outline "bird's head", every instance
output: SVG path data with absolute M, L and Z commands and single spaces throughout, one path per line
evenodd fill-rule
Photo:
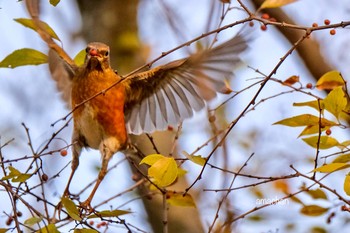
M 100 70 L 104 70 L 110 68 L 110 64 L 109 53 L 110 53 L 109 48 L 107 45 L 99 42 L 93 42 L 88 44 L 86 48 L 85 67 L 92 70 L 95 69 Z

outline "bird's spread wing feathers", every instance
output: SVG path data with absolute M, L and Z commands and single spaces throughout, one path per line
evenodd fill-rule
M 71 108 L 71 96 L 72 80 L 74 76 L 76 68 L 71 66 L 54 51 L 55 50 L 50 49 L 48 56 L 49 69 L 52 77 L 56 83 L 57 89 L 61 92 L 62 96 L 62 98 L 66 103 L 68 106 L 70 110 Z
M 192 116 L 194 111 L 202 109 L 205 105 L 205 101 L 209 101 L 215 97 L 217 92 L 224 91 L 225 87 L 224 80 L 232 75 L 234 70 L 241 61 L 239 56 L 247 47 L 247 38 L 240 33 L 230 40 L 216 47 L 196 53 L 187 58 L 175 61 L 126 78 L 123 83 L 126 88 L 125 119 L 128 132 L 133 134 L 150 133 L 156 130 L 164 130 L 170 125 L 176 125 L 184 119 Z

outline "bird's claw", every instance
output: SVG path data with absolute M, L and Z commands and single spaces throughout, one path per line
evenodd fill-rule
M 79 206 L 82 210 L 85 210 L 87 214 L 89 214 L 93 212 L 94 210 L 94 209 L 91 205 L 91 200 L 88 199 L 86 200 L 85 201 L 80 203 Z

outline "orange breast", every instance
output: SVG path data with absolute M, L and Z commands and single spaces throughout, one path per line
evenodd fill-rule
M 97 96 L 86 103 L 81 105 L 73 112 L 74 124 L 85 138 L 90 147 L 97 148 L 99 143 L 105 138 L 110 137 L 115 137 L 122 146 L 126 143 L 127 136 L 125 126 L 124 113 L 125 91 L 123 85 L 117 85 L 102 94 Z M 95 70 L 88 73 L 78 75 L 73 79 L 72 94 L 72 105 L 73 107 L 78 105 L 109 87 L 119 80 L 121 78 L 111 70 L 99 71 Z

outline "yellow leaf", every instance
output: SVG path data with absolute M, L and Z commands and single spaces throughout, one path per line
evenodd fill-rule
M 31 65 L 39 65 L 45 63 L 47 63 L 47 55 L 41 52 L 34 49 L 27 48 L 23 48 L 23 49 L 16 50 L 4 58 L 0 63 L 0 67 L 5 68 L 15 68 L 20 66 Z
M 81 221 L 83 219 L 80 216 L 79 211 L 77 207 L 73 201 L 68 198 L 62 197 L 61 201 L 63 206 L 64 206 L 67 211 L 68 215 L 73 219 L 77 221 Z
M 28 174 L 22 173 L 18 170 L 15 168 L 11 166 L 9 166 L 8 169 L 11 172 L 6 176 L 1 178 L 3 179 L 0 180 L 4 180 L 13 179 L 10 181 L 15 182 L 24 182 L 29 179 L 32 175 L 33 174 Z
M 178 167 L 178 177 L 182 177 L 187 174 L 187 171 L 183 169 Z
M 98 212 L 96 212 L 93 214 L 89 216 L 88 215 L 88 219 L 93 218 L 110 217 L 118 217 L 118 216 L 131 213 L 130 211 L 123 210 L 119 210 L 118 209 L 114 210 L 106 210 Z
M 319 117 L 309 114 L 303 114 L 301 115 L 295 116 L 293 117 L 284 119 L 275 123 L 274 124 L 274 125 L 279 124 L 292 127 L 307 126 L 315 125 L 319 125 L 320 122 Z M 337 125 L 337 123 L 330 121 L 324 118 L 322 118 L 321 121 L 322 126 L 332 126 Z
M 312 147 L 315 148 L 317 148 L 318 141 L 319 139 L 319 149 L 328 149 L 339 145 L 339 143 L 335 138 L 327 136 L 321 136 L 320 138 L 317 136 L 311 136 L 313 137 L 303 138 L 302 140 Z
M 329 208 L 325 208 L 317 205 L 305 205 L 305 207 L 304 205 L 300 211 L 303 214 L 309 216 L 319 216 L 327 212 Z
M 346 163 L 350 161 L 350 154 L 343 154 L 339 156 L 335 159 L 333 159 L 335 160 L 331 162 L 334 163 Z
M 344 86 L 345 84 L 344 80 L 341 75 L 339 71 L 337 71 L 333 70 L 335 71 L 330 71 L 325 74 L 317 81 L 316 86 L 319 90 L 332 90 L 337 87 Z
M 195 203 L 191 195 L 187 193 L 184 195 L 180 193 L 172 192 L 167 192 L 167 202 L 171 205 L 175 206 L 190 207 L 196 207 Z
M 206 159 L 200 156 L 192 155 L 188 154 L 187 152 L 183 151 L 182 153 L 184 154 L 186 158 L 187 158 L 191 161 L 201 166 L 204 166 L 206 161 Z
M 59 233 L 59 232 L 54 224 L 50 224 L 48 225 L 43 227 L 35 233 Z
M 274 187 L 279 190 L 286 194 L 290 193 L 289 186 L 288 182 L 285 180 L 278 180 L 274 182 Z
M 314 199 L 323 199 L 327 200 L 327 196 L 324 191 L 318 188 L 319 189 L 312 190 L 308 190 L 306 193 L 312 197 Z
M 156 184 L 162 187 L 168 186 L 169 185 L 173 183 L 176 179 L 178 175 L 178 168 L 175 160 L 171 157 L 164 157 L 162 158 L 157 160 L 148 170 L 148 175 L 153 178 L 154 178 Z
M 300 137 L 306 135 L 314 134 L 319 133 L 319 125 L 313 125 L 309 126 L 306 126 L 302 132 L 300 133 L 298 137 Z M 330 128 L 330 126 L 323 126 L 325 127 L 321 127 L 321 131 L 324 131 Z
M 339 119 L 339 115 L 344 111 L 346 106 L 347 106 L 347 98 L 345 97 L 345 93 L 343 92 L 342 87 L 337 87 L 331 91 L 324 100 L 323 102 L 324 104 L 324 108 L 331 113 L 338 119 Z
M 85 60 L 86 52 L 84 48 L 83 51 L 82 49 L 79 53 L 78 52 L 74 58 L 74 61 L 77 66 L 82 66 L 84 64 Z
M 100 232 L 94 229 L 80 228 L 82 229 L 76 228 L 73 233 L 98 233 Z
M 42 218 L 38 217 L 33 217 L 26 219 L 24 222 L 25 225 L 31 226 L 40 222 L 41 220 L 42 222 Z
M 347 195 L 350 196 L 350 173 L 349 173 L 345 176 L 344 185 L 344 190 Z
M 16 18 L 18 19 L 13 19 L 17 22 L 23 25 L 24 26 L 29 28 L 35 31 L 37 31 L 37 28 L 32 19 L 20 18 Z M 59 41 L 61 40 L 59 38 L 53 29 L 46 23 L 42 21 L 40 21 L 40 23 L 44 30 L 53 38 Z
M 4 228 L 0 228 L 0 233 L 6 233 L 9 229 Z
M 344 169 L 350 167 L 350 165 L 346 163 L 329 163 L 331 164 L 327 164 L 317 168 L 311 171 L 312 172 L 313 172 L 330 173 L 336 171 Z
M 300 199 L 295 196 L 293 196 L 289 199 L 296 203 L 304 205 L 304 204 Z
M 146 164 L 151 166 L 152 165 L 159 160 L 165 157 L 166 156 L 164 156 L 160 154 L 152 154 L 150 155 L 149 155 L 145 157 L 141 160 L 139 164 L 141 165 L 142 164 Z
M 347 140 L 343 142 L 338 145 L 338 148 L 342 149 L 340 150 L 348 149 L 350 145 L 350 140 Z
M 275 8 L 280 7 L 294 2 L 297 0 L 265 0 L 261 6 L 260 5 L 260 9 L 269 8 Z
M 315 101 L 310 101 L 297 103 L 293 103 L 293 106 L 300 107 L 306 106 L 311 107 L 317 110 L 318 111 L 320 111 L 320 107 L 322 111 L 324 109 L 323 104 L 323 100 L 313 100 Z

